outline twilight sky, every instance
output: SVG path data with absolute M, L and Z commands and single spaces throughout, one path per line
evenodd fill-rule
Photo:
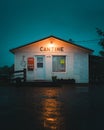
M 51 0 L 0 0 L 0 57 L 1 61 L 0 62 L 0 66 L 7 65 L 12 65 L 14 61 L 14 56 L 8 51 L 11 49 L 40 39 L 48 36 L 53 35 L 62 39 L 67 40 L 72 39 L 76 42 L 75 43 L 91 49 L 95 50 L 94 54 L 98 55 L 100 48 L 98 44 L 98 39 L 101 38 L 97 35 L 96 31 L 96 27 L 100 28 L 100 29 L 104 30 L 104 0 Z

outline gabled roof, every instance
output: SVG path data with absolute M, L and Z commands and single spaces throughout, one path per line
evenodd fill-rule
M 14 48 L 9 51 L 13 53 L 16 52 L 14 51 L 23 47 L 26 47 L 27 46 L 38 42 L 49 38 L 53 38 L 63 41 L 67 43 L 69 43 L 75 46 L 79 47 L 88 51 L 93 52 L 93 50 L 82 46 L 80 45 L 78 45 L 69 41 L 64 40 L 55 36 L 52 35 L 41 39 L 27 44 Z

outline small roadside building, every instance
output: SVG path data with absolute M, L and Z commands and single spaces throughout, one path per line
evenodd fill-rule
M 40 40 L 21 46 L 10 50 L 15 56 L 14 67 L 15 65 L 15 71 L 24 69 L 25 67 L 26 71 L 26 79 L 27 81 L 42 80 L 52 80 L 52 76 L 57 76 L 58 79 L 75 79 L 76 83 L 88 83 L 89 81 L 89 56 L 93 51 L 93 50 L 86 48 L 64 40 L 54 36 L 50 36 Z

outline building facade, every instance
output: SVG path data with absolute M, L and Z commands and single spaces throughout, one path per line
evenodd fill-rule
M 89 81 L 89 56 L 92 52 L 92 50 L 75 44 L 68 41 L 63 40 L 54 36 L 49 36 L 49 37 L 30 43 L 23 46 L 18 47 L 10 50 L 15 56 L 15 63 L 14 61 L 15 70 L 20 70 L 26 68 L 27 80 L 27 81 L 42 80 L 52 80 L 52 76 L 57 76 L 58 79 L 75 79 L 76 83 L 88 83 Z

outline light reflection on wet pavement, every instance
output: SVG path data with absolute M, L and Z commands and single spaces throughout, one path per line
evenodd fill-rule
M 52 130 L 92 130 L 98 128 L 99 125 L 96 125 L 95 122 L 98 122 L 96 118 L 96 113 L 97 107 L 96 108 L 97 103 L 99 103 L 99 110 L 100 108 L 101 104 L 103 108 L 103 104 L 96 102 L 99 98 L 96 97 L 96 101 L 94 97 L 94 95 L 98 96 L 93 90 L 89 91 L 87 87 L 82 87 L 72 88 L 67 86 L 67 87 L 19 87 L 0 87 L 0 130 Z M 100 121 L 100 115 L 97 115 L 98 116 Z M 100 127 L 101 127 L 101 121 L 100 123 Z M 102 98 L 104 97 L 103 95 Z

